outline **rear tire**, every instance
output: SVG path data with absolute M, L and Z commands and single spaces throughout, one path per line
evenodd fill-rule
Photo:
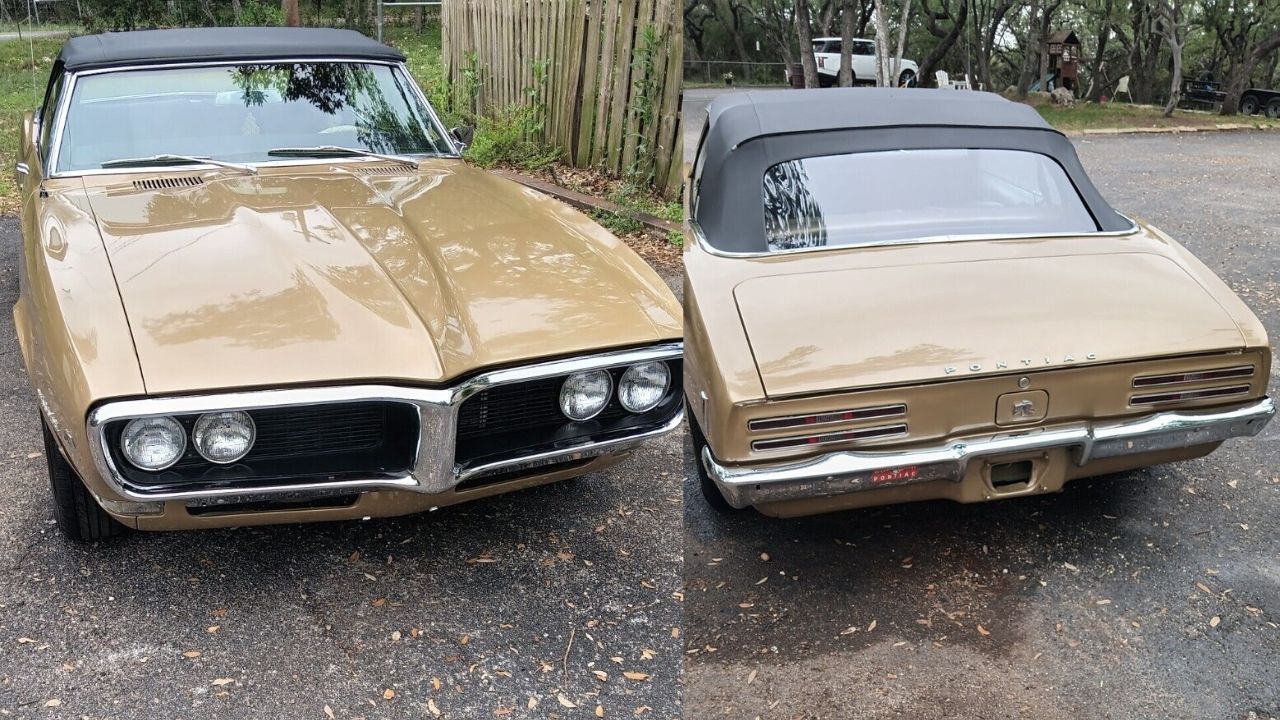
M 62 454 L 52 434 L 42 420 L 41 426 L 57 525 L 61 532 L 69 539 L 81 542 L 90 542 L 126 534 L 129 529 L 117 521 L 104 510 L 91 495 L 74 469 Z
M 704 450 L 707 446 L 707 442 L 693 414 L 687 412 L 692 440 L 694 462 L 701 492 L 708 505 L 717 512 L 728 513 L 737 511 L 727 501 L 708 473 L 702 459 Z
M 1266 107 L 1266 117 L 1272 119 L 1276 119 L 1280 118 L 1280 98 L 1272 100 Z
M 915 72 L 911 70 L 904 70 L 900 75 L 898 85 L 900 87 L 915 87 L 917 83 L 917 77 Z
M 1239 109 L 1242 115 L 1251 116 L 1256 114 L 1259 108 L 1259 103 L 1257 98 L 1251 95 L 1247 95 L 1241 99 Z

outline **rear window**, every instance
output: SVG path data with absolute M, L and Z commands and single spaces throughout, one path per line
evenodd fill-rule
M 1031 235 L 1093 232 L 1099 229 L 1062 167 L 1047 156 L 1028 151 L 984 149 L 923 149 L 820 156 L 779 163 L 767 169 L 764 178 L 764 223 L 770 251 L 827 246 L 852 246 L 947 236 Z

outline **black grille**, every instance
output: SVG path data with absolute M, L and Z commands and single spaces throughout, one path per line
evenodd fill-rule
M 344 475 L 368 475 L 403 472 L 412 465 L 419 432 L 416 409 L 408 404 L 389 402 L 358 402 L 336 404 L 250 410 L 257 432 L 254 446 L 246 457 L 230 465 L 222 466 L 210 463 L 200 456 L 189 438 L 198 415 L 175 416 L 186 429 L 189 441 L 184 457 L 169 469 L 158 472 L 140 471 L 122 458 L 119 439 L 128 421 L 113 422 L 107 429 L 107 442 L 119 469 L 130 482 L 157 488 L 175 486 L 194 480 L 250 483 L 262 480 L 299 480 Z
M 564 379 L 560 377 L 492 387 L 469 398 L 459 408 L 457 432 L 456 462 L 463 466 L 495 461 L 514 456 L 554 449 L 558 446 L 581 442 L 585 438 L 619 437 L 663 424 L 680 411 L 681 361 L 667 361 L 673 377 L 666 397 L 654 410 L 638 415 L 627 412 L 614 397 L 601 413 L 589 421 L 573 422 L 564 417 L 559 408 L 559 391 Z M 615 390 L 626 366 L 609 369 Z

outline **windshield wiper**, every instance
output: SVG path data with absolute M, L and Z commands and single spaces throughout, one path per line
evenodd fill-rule
M 173 154 L 158 154 L 152 156 L 111 160 L 101 163 L 101 168 L 120 168 L 155 165 L 208 164 L 251 174 L 257 174 L 257 170 L 249 165 L 216 160 L 205 156 L 193 156 Z
M 267 156 L 282 157 L 314 157 L 343 156 L 368 157 L 411 165 L 416 168 L 420 166 L 420 161 L 416 158 L 400 155 L 380 153 L 366 150 L 329 145 L 323 146 L 283 148 L 272 149 L 267 152 Z

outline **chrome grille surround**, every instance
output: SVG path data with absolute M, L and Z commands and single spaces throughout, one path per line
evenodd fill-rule
M 86 427 L 95 467 L 108 486 L 123 498 L 138 501 L 156 501 L 279 496 L 297 497 L 299 493 L 393 489 L 429 494 L 446 493 L 465 480 L 497 473 L 506 473 L 621 452 L 676 429 L 683 420 L 683 409 L 661 426 L 638 429 L 631 435 L 582 442 L 574 445 L 482 465 L 462 466 L 455 464 L 457 410 L 464 400 L 489 387 L 649 361 L 681 358 L 683 342 L 670 342 L 646 347 L 591 355 L 486 372 L 449 387 L 423 388 L 382 385 L 361 385 L 252 391 L 188 396 L 109 401 L 90 411 Z M 420 429 L 414 464 L 409 472 L 367 478 L 339 479 L 248 486 L 193 482 L 179 491 L 151 492 L 129 483 L 115 466 L 110 453 L 105 451 L 107 423 L 131 418 L 275 407 L 318 405 L 362 401 L 402 402 L 417 409 Z

